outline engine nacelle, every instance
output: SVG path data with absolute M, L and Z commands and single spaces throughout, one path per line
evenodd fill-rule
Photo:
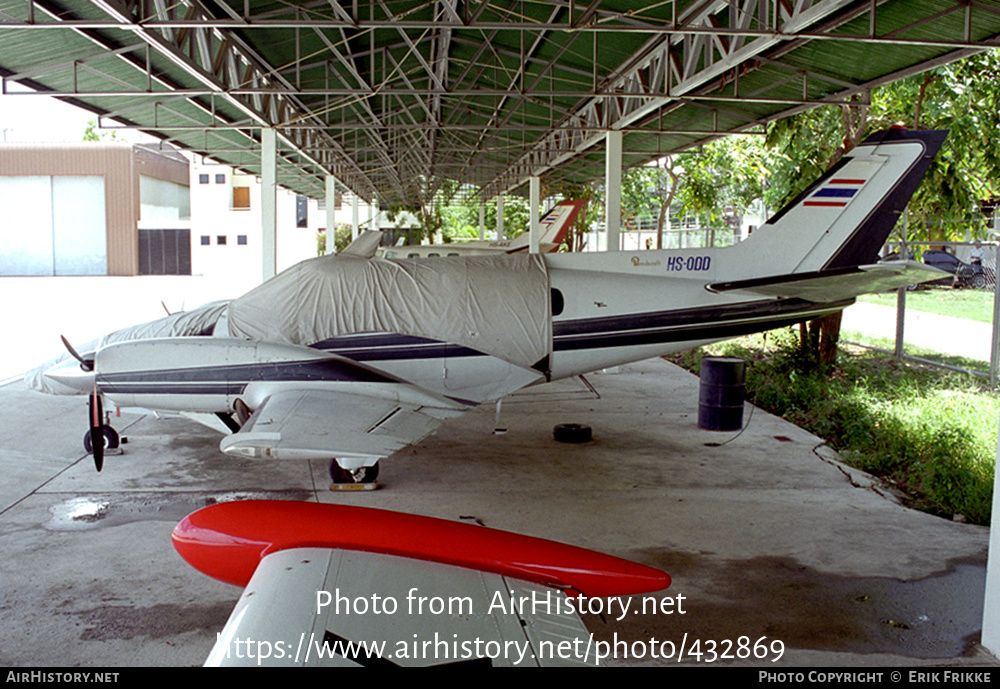
M 107 398 L 119 406 L 207 413 L 232 412 L 236 400 L 250 383 L 268 380 L 290 380 L 305 381 L 329 378 L 331 368 L 354 367 L 342 359 L 305 347 L 230 338 L 204 337 L 180 337 L 132 341 L 110 345 L 98 350 L 95 361 L 98 388 Z

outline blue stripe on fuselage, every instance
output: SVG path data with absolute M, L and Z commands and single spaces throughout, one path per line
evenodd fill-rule
M 833 305 L 817 304 L 800 299 L 768 300 L 712 307 L 701 307 L 603 317 L 553 321 L 553 351 L 563 351 L 676 342 L 734 336 L 780 327 L 845 307 L 850 301 Z M 436 358 L 454 358 L 486 355 L 474 349 L 424 338 L 388 333 L 370 333 L 325 339 L 310 346 L 358 361 L 412 360 Z
M 352 362 L 334 359 L 310 359 L 304 361 L 255 363 L 223 366 L 212 366 L 121 372 L 98 375 L 97 381 L 103 391 L 113 394 L 241 394 L 249 383 L 259 381 L 330 381 L 395 383 L 399 381 L 366 367 L 355 366 Z

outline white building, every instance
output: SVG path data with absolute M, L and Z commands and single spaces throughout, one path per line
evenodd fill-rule
M 197 157 L 190 169 L 192 273 L 229 278 L 242 284 L 259 282 L 262 258 L 261 179 Z M 302 260 L 316 256 L 318 234 L 326 229 L 326 212 L 324 204 L 279 187 L 276 199 L 277 230 L 276 235 L 276 265 L 279 272 Z M 338 192 L 335 214 L 335 224 L 351 226 L 353 218 L 353 196 L 341 196 Z M 372 206 L 360 202 L 358 214 L 361 230 L 372 225 Z M 376 228 L 385 219 L 380 215 L 374 219 Z

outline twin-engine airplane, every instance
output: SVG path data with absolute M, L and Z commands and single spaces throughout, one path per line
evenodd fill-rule
M 380 459 L 434 431 L 443 421 L 481 403 L 498 400 L 524 387 L 812 319 L 845 308 L 859 294 L 937 279 L 941 272 L 915 262 L 876 263 L 878 253 L 947 134 L 893 129 L 876 133 L 844 157 L 817 182 L 740 244 L 723 248 L 575 254 L 525 254 L 395 261 L 362 257 L 353 252 L 303 261 L 239 298 L 113 333 L 63 365 L 28 375 L 29 383 L 48 392 L 91 393 L 91 437 L 101 440 L 99 403 L 103 396 L 118 406 L 182 412 L 201 418 L 214 415 L 229 428 L 219 447 L 227 454 L 269 460 L 330 458 L 334 480 L 372 482 Z M 95 459 L 100 467 L 101 442 L 95 442 Z
M 529 251 L 529 233 L 525 232 L 511 239 L 502 239 L 456 242 L 448 244 L 407 246 L 401 245 L 377 249 L 376 256 L 389 259 L 487 255 L 495 253 L 520 253 Z M 553 207 L 539 222 L 540 227 L 539 248 L 540 253 L 548 253 L 557 250 L 565 236 L 587 204 L 587 200 L 565 200 Z

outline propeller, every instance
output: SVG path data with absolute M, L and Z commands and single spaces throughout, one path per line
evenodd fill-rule
M 61 340 L 68 351 L 73 357 L 79 361 L 83 370 L 89 372 L 94 370 L 94 359 L 84 359 L 75 349 L 64 335 L 60 335 Z
M 104 450 L 105 440 L 103 426 L 103 407 L 100 395 L 95 382 L 94 388 L 89 397 L 90 433 L 90 437 L 96 470 L 99 472 L 103 469 Z
M 101 397 L 98 391 L 95 377 L 93 389 L 89 396 L 90 440 L 96 468 L 99 473 L 103 467 L 105 439 L 103 425 L 103 407 Z M 62 342 L 70 354 L 79 361 L 82 369 L 88 372 L 94 371 L 94 359 L 84 359 L 71 344 L 65 336 L 60 335 Z

